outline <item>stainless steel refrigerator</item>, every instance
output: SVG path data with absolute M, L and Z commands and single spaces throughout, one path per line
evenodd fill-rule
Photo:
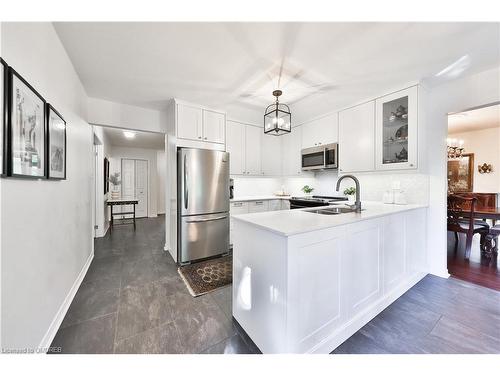
M 221 151 L 183 148 L 177 150 L 178 222 L 178 260 L 181 264 L 229 252 L 229 199 L 230 194 L 229 183 L 229 153 Z

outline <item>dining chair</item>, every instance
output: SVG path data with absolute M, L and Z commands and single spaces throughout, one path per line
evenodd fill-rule
M 448 198 L 447 221 L 447 230 L 455 233 L 455 251 L 457 251 L 459 238 L 458 234 L 463 232 L 466 236 L 465 253 L 465 259 L 468 260 L 470 256 L 473 236 L 478 233 L 481 237 L 481 247 L 485 238 L 485 237 L 489 232 L 489 225 L 482 221 L 474 219 L 474 212 L 477 199 L 476 197 L 465 197 L 458 195 L 449 195 Z M 468 217 L 463 217 L 465 212 Z

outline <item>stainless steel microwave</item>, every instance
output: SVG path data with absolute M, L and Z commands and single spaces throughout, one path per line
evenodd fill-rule
M 338 145 L 339 144 L 335 143 L 314 147 L 302 149 L 301 154 L 301 166 L 302 170 L 306 171 L 311 170 L 334 169 L 338 168 Z

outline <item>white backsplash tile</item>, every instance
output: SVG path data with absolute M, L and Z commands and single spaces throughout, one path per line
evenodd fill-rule
M 304 185 L 308 185 L 314 188 L 313 194 L 330 196 L 343 195 L 343 190 L 347 187 L 355 185 L 351 180 L 343 180 L 339 193 L 335 191 L 336 184 L 338 177 L 337 171 L 322 171 L 309 176 L 274 178 L 250 177 L 233 176 L 235 188 L 235 196 L 262 195 L 269 195 L 273 194 L 284 186 L 286 192 L 293 196 L 300 196 L 305 194 L 300 190 Z M 383 193 L 387 190 L 391 190 L 394 182 L 399 182 L 401 190 L 405 192 L 408 203 L 427 204 L 429 199 L 429 176 L 417 173 L 379 172 L 374 173 L 359 173 L 354 175 L 360 180 L 361 190 L 361 200 L 382 201 Z

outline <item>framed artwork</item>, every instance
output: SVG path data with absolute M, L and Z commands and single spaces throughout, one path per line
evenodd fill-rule
M 48 179 L 57 179 L 61 180 L 66 179 L 66 123 L 62 116 L 48 103 L 46 107 L 47 117 L 48 137 L 47 156 L 48 162 L 47 166 L 48 170 Z
M 7 100 L 8 96 L 7 92 L 8 74 L 8 67 L 4 60 L 0 58 L 0 175 L 4 175 L 6 171 L 6 162 L 5 154 L 7 147 L 6 148 L 7 120 L 7 107 L 8 109 Z
M 25 80 L 13 69 L 9 67 L 9 110 L 8 129 L 9 133 L 8 152 L 8 176 L 31 178 L 42 178 L 47 177 L 46 156 L 47 133 L 45 112 L 46 108 L 45 101 L 41 95 Z
M 462 158 L 452 159 L 448 159 L 448 190 L 453 193 L 458 192 L 473 192 L 474 159 L 474 153 L 465 153 Z

